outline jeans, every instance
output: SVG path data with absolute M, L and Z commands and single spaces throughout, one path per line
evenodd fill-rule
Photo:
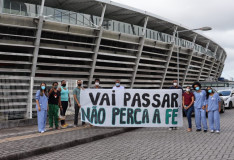
M 63 110 L 60 112 L 61 117 L 62 116 L 65 116 L 67 108 L 68 108 L 68 101 L 61 101 Z M 64 125 L 65 124 L 65 120 L 61 120 L 61 125 Z
M 192 106 L 194 105 L 190 106 L 190 108 L 186 110 L 185 108 L 184 111 L 188 121 L 188 128 L 192 128 L 192 124 L 191 117 L 192 113 L 194 110 L 194 106 Z
M 78 104 L 75 104 L 74 108 L 75 108 L 74 122 L 74 125 L 78 125 L 78 118 L 80 107 L 79 108 Z M 86 122 L 82 122 L 82 125 L 86 124 L 84 123 Z

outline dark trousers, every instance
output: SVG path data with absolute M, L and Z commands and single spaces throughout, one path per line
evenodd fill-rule
M 187 128 L 192 128 L 192 124 L 191 117 L 192 113 L 194 110 L 194 106 L 192 105 L 189 109 L 185 110 L 184 108 L 184 111 L 188 121 L 188 125 L 189 127 Z
M 61 101 L 62 106 L 62 110 L 63 109 L 60 113 L 61 116 L 65 116 L 67 108 L 68 108 L 68 101 Z M 64 125 L 65 124 L 65 120 L 61 120 L 61 125 Z
M 78 125 L 78 117 L 80 108 L 79 107 L 76 103 L 74 107 L 75 109 L 74 121 L 74 125 Z M 86 122 L 82 122 L 82 125 L 86 124 L 84 123 Z

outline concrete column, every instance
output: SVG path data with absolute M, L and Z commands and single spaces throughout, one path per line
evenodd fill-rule
M 137 54 L 137 58 L 135 62 L 135 66 L 134 66 L 132 79 L 130 88 L 132 89 L 134 85 L 137 72 L 139 64 L 141 57 L 142 51 L 144 46 L 145 38 L 145 34 L 148 21 L 148 17 L 146 17 L 145 20 L 143 30 L 142 37 L 141 35 L 140 40 Z
M 219 47 L 220 46 L 217 46 L 214 52 L 214 57 L 216 57 L 217 51 Z
M 160 87 L 160 89 L 162 89 L 166 76 L 168 67 L 170 62 L 173 51 L 175 44 L 175 37 L 177 30 L 178 26 L 176 26 L 174 30 L 173 36 L 173 40 L 171 46 L 170 45 L 170 50 L 168 52 L 168 56 L 166 60 L 167 61 L 165 66 L 166 68 L 165 67 L 165 72 L 164 72 Z M 178 45 L 177 47 L 179 47 Z
M 44 18 L 43 16 L 43 12 L 45 0 L 42 0 L 41 7 L 40 16 L 38 18 L 37 30 L 36 37 L 34 44 L 33 59 L 31 70 L 31 74 L 30 85 L 28 97 L 29 97 L 28 101 L 27 110 L 25 117 L 28 118 L 32 118 L 32 99 L 33 93 L 34 79 L 36 71 L 37 62 L 38 60 L 38 56 L 40 44 L 41 35 L 42 31 Z
M 212 70 L 216 61 L 216 55 L 218 48 L 218 46 L 216 46 L 216 48 L 214 52 L 214 56 L 213 54 L 214 57 L 212 59 L 211 67 L 208 74 L 208 77 L 212 76 L 211 75 Z M 216 75 L 214 78 L 216 79 Z
M 189 53 L 188 61 L 187 64 L 186 69 L 184 74 L 184 78 L 182 83 L 182 87 L 183 87 L 186 80 L 187 75 L 189 68 L 189 67 L 191 63 L 192 58 L 195 50 L 194 51 L 195 46 L 195 42 L 197 37 L 197 34 L 196 34 L 193 39 L 193 42 L 192 49 Z
M 223 51 L 224 50 L 222 50 L 219 55 L 218 59 L 218 63 L 215 73 L 217 74 L 215 75 L 216 81 L 219 77 L 218 74 L 219 74 L 218 70 L 219 70 L 221 63 L 221 59 Z M 216 53 L 217 55 L 217 52 Z
M 3 0 L 0 0 L 0 13 L 3 13 L 3 9 L 4 3 L 3 5 Z
M 202 63 L 201 68 L 199 73 L 197 81 L 199 81 L 202 73 L 203 69 L 207 56 L 205 53 L 202 61 Z
M 206 53 L 208 51 L 208 47 L 209 47 L 210 42 L 209 40 L 207 44 L 206 45 L 206 49 L 205 47 Z
M 222 63 L 222 60 L 221 59 L 223 55 L 223 50 L 222 50 L 219 55 L 218 62 L 219 60 L 219 63 L 216 69 L 216 79 L 220 78 L 219 77 L 219 72 L 218 71 Z
M 216 67 L 215 76 L 216 81 L 219 77 L 218 76 L 218 71 L 221 64 L 221 63 L 218 59 L 217 69 Z
M 221 58 L 223 54 L 223 50 L 220 52 L 219 59 L 221 62 Z
M 197 81 L 200 81 L 200 79 L 203 69 L 207 56 L 208 58 L 207 54 L 203 55 L 205 56 L 202 61 L 202 64 L 199 74 Z M 206 43 L 206 48 L 205 49 L 207 53 L 210 41 L 208 41 L 207 45 Z
M 209 78 L 211 75 L 211 73 L 213 69 L 216 59 L 214 58 L 212 58 L 212 62 L 211 67 L 209 71 L 208 76 Z M 214 78 L 215 78 L 215 77 L 214 76 Z
M 94 48 L 94 53 L 92 57 L 92 61 L 93 59 L 91 66 L 92 68 L 90 70 L 90 74 L 89 78 L 88 87 L 89 88 L 91 87 L 94 73 L 96 65 L 97 58 L 99 50 L 100 45 L 103 32 L 102 24 L 103 22 L 106 9 L 106 3 L 103 7 L 102 12 L 101 19 L 99 23 L 99 25 L 97 30 L 98 34 L 97 32 L 97 37 L 95 41 L 95 45 L 96 44 Z
M 226 55 L 224 55 L 222 60 L 223 64 L 226 58 Z
M 222 62 L 220 65 L 221 68 L 220 71 L 219 70 L 217 77 L 218 75 L 218 79 L 220 77 L 224 68 L 224 64 Z

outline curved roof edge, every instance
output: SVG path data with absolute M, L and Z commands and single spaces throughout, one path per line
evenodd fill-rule
M 102 12 L 102 3 L 107 4 L 107 8 L 106 10 L 105 17 L 110 19 L 137 25 L 143 26 L 143 20 L 147 15 L 149 18 L 147 28 L 169 34 L 172 34 L 175 26 L 178 26 L 178 30 L 190 30 L 190 28 L 178 23 L 160 16 L 143 10 L 132 7 L 122 4 L 109 0 L 45 0 L 45 6 L 67 10 L 77 12 L 98 16 L 100 16 Z M 219 48 L 218 51 L 223 50 L 226 56 L 226 52 L 223 47 L 210 38 L 201 33 L 194 31 L 189 31 L 185 33 L 180 33 L 180 37 L 192 41 L 195 34 L 197 34 L 197 38 L 196 42 L 204 47 L 210 41 L 209 47 L 213 52 L 218 44 Z M 41 0 L 12 0 L 15 1 L 34 4 L 41 4 Z
M 121 7 L 127 9 L 137 12 L 138 12 L 145 15 L 146 16 L 154 17 L 158 19 L 162 19 L 161 20 L 169 22 L 179 27 L 178 30 L 186 30 L 186 29 L 190 30 L 192 29 L 179 23 L 163 17 L 153 13 L 149 12 L 139 9 L 126 5 L 119 3 L 109 0 L 96 0 L 94 1 L 101 2 L 107 4 Z M 225 54 L 226 52 L 223 47 L 216 42 L 211 38 L 207 36 L 204 35 L 204 34 L 196 32 L 197 31 L 190 31 L 197 34 L 198 35 L 202 36 L 211 41 L 215 44 L 213 45 L 218 45 L 220 49 L 221 48 L 224 52 Z

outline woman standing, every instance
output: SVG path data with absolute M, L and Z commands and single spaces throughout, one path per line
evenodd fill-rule
M 194 95 L 191 91 L 190 93 L 190 86 L 188 86 L 187 85 L 186 90 L 183 94 L 183 105 L 184 111 L 188 121 L 188 127 L 187 131 L 189 132 L 193 131 L 192 130 L 191 115 L 194 110 L 194 105 L 193 107 L 194 99 Z
M 40 88 L 41 89 L 36 92 L 36 104 L 37 114 L 38 126 L 38 130 L 40 133 L 44 133 L 46 131 L 45 127 L 46 129 L 47 112 L 48 108 L 48 94 L 46 89 L 46 85 L 45 83 L 41 83 Z
M 71 107 L 71 104 L 69 95 L 69 91 L 67 87 L 66 86 L 66 82 L 67 81 L 63 80 L 61 82 L 61 88 L 59 88 L 60 93 L 61 97 L 61 101 L 62 107 L 61 113 L 60 111 L 61 116 L 65 116 L 68 105 L 68 101 L 69 103 L 69 107 Z M 68 126 L 65 122 L 65 120 L 61 120 L 61 126 L 62 128 L 66 128 Z
M 213 89 L 211 87 L 207 87 L 207 101 L 206 110 L 208 113 L 208 119 L 209 123 L 210 131 L 212 134 L 215 130 L 216 133 L 220 133 L 220 116 L 219 112 L 221 111 L 221 104 L 220 102 L 221 100 L 218 94 L 216 93 L 214 93 Z M 214 126 L 215 124 L 215 128 Z
M 201 89 L 201 84 L 199 82 L 195 82 L 193 85 L 193 87 L 195 91 L 193 94 L 194 94 L 195 100 L 194 106 L 195 114 L 195 119 L 196 127 L 198 132 L 201 131 L 201 124 L 202 122 L 204 132 L 207 132 L 208 126 L 207 128 L 206 113 L 206 91 L 202 90 Z

